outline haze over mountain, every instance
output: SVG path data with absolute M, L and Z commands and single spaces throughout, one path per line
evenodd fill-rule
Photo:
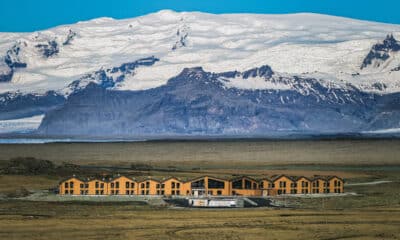
M 400 26 L 314 14 L 262 15 L 250 14 L 233 14 L 217 15 L 195 12 L 176 12 L 165 10 L 153 14 L 126 20 L 103 18 L 32 33 L 0 33 L 0 121 L 0 132 L 27 132 L 33 136 L 49 137 L 106 138 L 154 138 L 210 136 L 225 137 L 273 137 L 297 134 L 356 134 L 368 132 L 391 133 L 400 129 L 400 41 Z M 29 123 L 25 129 L 19 123 Z M 37 120 L 37 125 L 32 124 L 32 119 Z

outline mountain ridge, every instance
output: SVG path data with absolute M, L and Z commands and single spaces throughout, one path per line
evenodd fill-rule
M 107 134 L 116 137 L 120 134 L 132 137 L 138 134 L 205 135 L 260 134 L 267 137 L 282 132 L 311 132 L 316 134 L 355 133 L 398 129 L 399 122 L 398 96 L 400 92 L 400 53 L 399 49 L 400 26 L 315 14 L 264 15 L 260 14 L 208 14 L 196 12 L 174 12 L 168 10 L 131 19 L 121 20 L 102 18 L 31 33 L 0 33 L 0 76 L 0 121 L 31 117 L 37 115 L 45 115 L 37 133 L 54 136 L 58 133 L 93 136 Z M 85 123 L 88 130 L 74 128 Z M 109 110 L 108 115 L 104 115 L 105 108 Z M 94 117 L 90 112 L 97 113 Z

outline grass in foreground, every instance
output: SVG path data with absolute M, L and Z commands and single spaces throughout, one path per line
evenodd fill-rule
M 367 208 L 360 210 L 335 211 L 331 210 L 320 211 L 316 210 L 292 210 L 284 209 L 280 210 L 262 209 L 222 210 L 190 210 L 158 209 L 141 206 L 119 204 L 109 205 L 91 205 L 75 203 L 62 204 L 58 203 L 42 203 L 22 202 L 0 202 L 0 239 L 7 239 L 149 239 L 230 239 L 355 239 L 400 239 L 400 208 Z

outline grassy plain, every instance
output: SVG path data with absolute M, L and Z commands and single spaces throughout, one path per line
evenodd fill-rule
M 206 174 L 221 176 L 240 174 L 247 174 L 257 176 L 281 173 L 311 176 L 315 174 L 327 175 L 334 174 L 344 177 L 347 183 L 379 181 L 390 181 L 382 184 L 345 186 L 345 191 L 358 193 L 352 196 L 325 198 L 282 198 L 278 200 L 286 204 L 287 208 L 272 208 L 229 210 L 210 210 L 182 209 L 123 203 L 73 202 L 35 202 L 6 199 L 0 200 L 0 239 L 212 239 L 323 239 L 327 240 L 342 239 L 400 239 L 400 141 L 391 140 L 379 141 L 347 141 L 245 142 L 163 142 L 141 143 L 88 144 L 8 145 L 0 145 L 0 159 L 31 156 L 50 160 L 58 163 L 67 162 L 84 165 L 99 171 L 109 171 L 149 176 L 163 176 L 172 175 L 188 177 Z M 23 187 L 31 191 L 51 188 L 57 185 L 61 177 L 52 175 L 26 176 L 0 175 L 0 194 L 7 194 Z M 146 170 L 130 169 L 131 164 L 147 164 L 153 168 Z

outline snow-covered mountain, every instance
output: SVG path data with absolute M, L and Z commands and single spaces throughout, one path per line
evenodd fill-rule
M 45 136 L 102 136 L 209 135 L 238 135 L 245 134 L 265 136 L 272 136 L 278 133 L 303 132 L 316 134 L 355 133 L 400 128 L 400 40 L 400 26 L 314 14 L 264 15 L 248 14 L 231 14 L 217 15 L 195 12 L 176 12 L 166 10 L 125 21 L 103 18 L 32 33 L 0 33 L 0 120 L 12 120 L 45 114 L 40 128 L 36 133 Z

